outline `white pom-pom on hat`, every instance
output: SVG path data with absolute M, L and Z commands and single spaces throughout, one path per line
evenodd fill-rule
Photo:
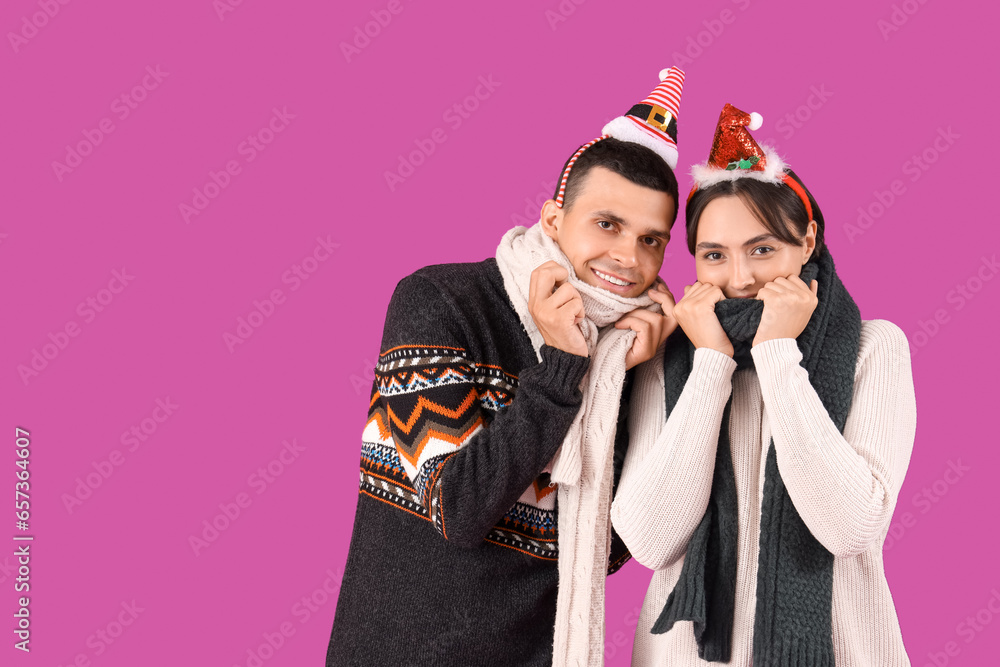
M 750 117 L 750 122 L 747 128 L 752 131 L 756 131 L 762 127 L 763 119 L 760 113 L 755 112 L 751 112 Z
M 660 71 L 658 76 L 660 81 L 664 81 L 667 77 L 669 73 L 671 68 L 666 68 Z

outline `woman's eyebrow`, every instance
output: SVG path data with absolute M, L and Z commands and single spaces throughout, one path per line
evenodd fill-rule
M 769 233 L 766 233 L 752 238 L 743 243 L 742 246 L 745 247 L 750 246 L 763 241 L 776 241 L 781 240 L 773 234 Z M 703 249 L 726 249 L 726 246 L 715 242 L 706 242 L 697 243 L 696 250 Z
M 766 234 L 759 235 L 750 239 L 743 244 L 744 247 L 748 246 L 764 241 L 775 241 L 779 240 L 774 234 L 770 233 L 764 233 Z

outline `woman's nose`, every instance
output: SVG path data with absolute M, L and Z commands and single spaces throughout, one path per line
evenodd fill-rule
M 741 291 L 748 287 L 754 283 L 754 278 L 747 261 L 737 258 L 731 262 L 730 281 L 730 285 L 733 290 Z

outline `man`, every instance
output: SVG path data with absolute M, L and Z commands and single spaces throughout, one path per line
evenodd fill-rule
M 362 451 L 360 491 L 351 543 L 327 657 L 327 665 L 563 665 L 571 654 L 586 653 L 585 662 L 600 664 L 600 637 L 593 648 L 593 627 L 603 628 L 603 614 L 591 614 L 590 593 L 603 610 L 603 578 L 629 557 L 618 539 L 607 553 L 608 506 L 627 440 L 619 407 L 628 369 L 650 358 L 676 324 L 656 310 L 674 303 L 661 280 L 653 290 L 677 210 L 676 119 L 683 73 L 675 67 L 660 73 L 663 81 L 645 101 L 605 126 L 605 136 L 584 146 L 566 162 L 557 194 L 543 205 L 539 225 L 508 231 L 493 258 L 474 263 L 428 266 L 401 280 L 389 304 Z

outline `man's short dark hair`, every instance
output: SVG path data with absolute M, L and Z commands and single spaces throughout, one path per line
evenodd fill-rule
M 670 195 L 675 202 L 673 223 L 676 218 L 678 206 L 678 183 L 673 171 L 659 155 L 642 145 L 609 137 L 598 142 L 583 152 L 572 167 L 566 185 L 563 208 L 569 211 L 580 192 L 580 187 L 591 168 L 598 166 L 603 167 L 621 176 L 638 185 Z M 558 181 L 557 190 L 553 198 L 558 194 Z

